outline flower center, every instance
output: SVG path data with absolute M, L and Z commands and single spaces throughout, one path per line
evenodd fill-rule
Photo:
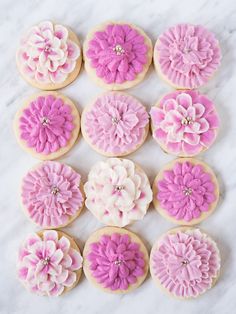
M 46 53 L 51 51 L 51 49 L 50 45 L 46 45 L 44 49 L 44 53 L 45 51 Z
M 193 123 L 194 122 L 192 118 L 188 116 L 186 117 L 181 120 L 181 124 L 184 125 L 188 125 Z
M 121 55 L 125 53 L 125 51 L 121 45 L 117 44 L 113 49 L 113 50 L 116 54 L 117 55 Z
M 60 192 L 59 188 L 55 186 L 53 188 L 52 186 L 51 193 L 51 194 L 56 195 Z
M 187 259 L 185 259 L 180 263 L 184 266 L 185 266 L 190 263 L 189 262 Z
M 112 119 L 111 119 L 113 126 L 115 124 L 116 126 L 119 122 L 119 119 L 116 117 L 112 117 Z
M 50 122 L 50 119 L 46 118 L 48 117 L 43 117 L 41 121 L 41 123 L 43 126 L 47 126 Z
M 49 264 L 50 260 L 50 259 L 51 258 L 47 257 L 41 260 L 42 264 L 46 266 L 47 265 Z
M 124 186 L 120 185 L 117 185 L 114 187 L 116 191 L 120 191 L 124 189 Z
M 118 266 L 120 266 L 123 262 L 124 261 L 118 259 L 114 261 L 114 264 Z
M 192 189 L 191 188 L 187 188 L 187 187 L 183 189 L 183 191 L 184 195 L 188 196 L 192 194 Z

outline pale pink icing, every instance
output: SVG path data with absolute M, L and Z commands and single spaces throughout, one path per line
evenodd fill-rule
M 134 98 L 128 95 L 119 93 L 110 92 L 98 97 L 90 110 L 85 115 L 85 127 L 86 133 L 89 138 L 92 145 L 94 145 L 105 153 L 109 153 L 117 155 L 134 150 L 142 141 L 146 132 L 146 126 L 148 125 L 149 121 L 148 115 L 144 107 Z
M 61 148 L 66 146 L 71 138 L 72 132 L 75 126 L 73 120 L 73 116 L 71 112 L 71 106 L 67 104 L 59 97 L 51 95 L 47 95 L 43 96 L 39 96 L 30 102 L 28 106 L 23 111 L 19 120 L 19 124 L 20 138 L 25 141 L 27 146 L 33 149 L 38 153 L 48 155 L 57 151 Z
M 106 26 L 104 30 L 95 32 L 92 38 L 88 43 L 88 48 L 86 52 L 86 55 L 89 59 L 90 66 L 96 70 L 96 74 L 107 84 L 117 83 L 121 84 L 127 81 L 133 81 L 142 70 L 143 72 L 144 66 L 147 62 L 148 47 L 145 43 L 145 38 L 137 30 L 126 24 L 111 24 Z
M 104 235 L 96 242 L 90 244 L 90 249 L 87 258 L 90 264 L 89 267 L 92 275 L 102 287 L 110 289 L 113 291 L 120 290 L 127 290 L 132 285 L 136 283 L 139 277 L 143 276 L 145 272 L 145 264 L 144 255 L 140 249 L 140 245 L 132 240 L 128 234 L 121 234 L 115 233 L 111 235 Z
M 19 49 L 17 53 L 17 58 L 22 71 L 28 77 L 39 83 L 47 84 L 50 83 L 60 83 L 65 81 L 70 73 L 75 69 L 76 62 L 80 55 L 80 48 L 76 43 L 69 39 L 68 31 L 64 26 L 56 24 L 56 25 L 48 21 L 44 21 L 36 26 L 30 28 L 26 35 L 22 38 Z
M 215 191 L 216 187 L 211 174 L 205 170 L 201 164 L 194 164 L 189 161 L 183 162 L 176 162 L 171 169 L 163 171 L 163 178 L 157 181 L 157 188 L 158 190 L 157 195 L 153 195 L 159 200 L 161 208 L 162 208 L 172 217 L 178 220 L 184 220 L 187 222 L 200 217 L 202 213 L 209 211 L 212 205 L 216 200 L 216 195 Z
M 163 287 L 176 296 L 185 298 L 196 297 L 210 289 L 213 283 L 213 280 L 217 277 L 220 267 L 220 258 L 218 249 L 214 241 L 197 229 L 193 230 L 181 231 L 175 234 L 168 234 L 163 237 L 155 250 L 151 253 L 151 266 L 153 269 L 154 276 L 157 277 Z
M 219 118 L 212 101 L 205 96 L 196 91 L 175 91 L 164 96 L 159 102 L 158 107 L 152 107 L 150 112 L 153 128 L 153 136 L 167 151 L 176 155 L 193 156 L 210 147 L 213 143 L 216 137 L 219 126 Z
M 30 291 L 39 295 L 58 296 L 62 294 L 65 289 L 72 287 L 75 283 L 77 279 L 76 271 L 78 271 L 82 266 L 82 257 L 78 251 L 71 247 L 70 241 L 67 237 L 63 236 L 59 239 L 57 231 L 51 230 L 49 231 L 43 231 L 42 238 L 35 233 L 29 235 L 19 249 L 18 260 L 18 277 Z
M 80 189 L 81 176 L 70 167 L 64 164 L 52 161 L 46 161 L 41 164 L 35 169 L 27 173 L 27 175 L 23 178 L 21 195 L 22 197 L 22 201 L 27 213 L 32 220 L 43 228 L 56 228 L 66 224 L 77 214 L 83 204 L 83 196 Z
M 179 24 L 170 28 L 160 36 L 155 48 L 155 57 L 164 76 L 173 84 L 184 88 L 188 88 L 192 89 L 201 86 L 207 82 L 219 66 L 221 58 L 221 53 L 218 41 L 215 37 L 215 35 L 202 26 L 198 25 L 184 24 Z

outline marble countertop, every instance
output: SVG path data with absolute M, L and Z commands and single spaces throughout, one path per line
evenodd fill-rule
M 155 313 L 230 314 L 235 312 L 236 302 L 235 294 L 236 288 L 236 207 L 235 203 L 236 175 L 236 102 L 236 77 L 234 73 L 236 61 L 236 2 L 232 0 L 200 0 L 196 1 L 184 0 L 180 1 L 174 0 L 157 1 L 153 0 L 126 0 L 116 1 L 36 0 L 28 1 L 0 0 L 0 45 L 1 51 L 0 74 L 0 139 L 1 143 L 0 156 L 0 241 L 1 254 L 0 261 L 0 314 L 60 314 L 81 313 L 86 314 L 107 313 L 141 313 L 150 314 Z M 218 139 L 211 149 L 199 157 L 213 167 L 219 179 L 221 190 L 221 200 L 214 214 L 200 225 L 218 242 L 222 257 L 222 270 L 220 279 L 215 287 L 197 300 L 185 301 L 177 301 L 168 297 L 159 290 L 149 276 L 142 286 L 130 294 L 121 296 L 106 294 L 92 286 L 83 276 L 79 285 L 69 293 L 59 298 L 38 297 L 27 292 L 17 280 L 15 265 L 17 250 L 20 243 L 28 233 L 38 229 L 24 216 L 20 206 L 18 193 L 21 178 L 30 167 L 37 163 L 35 159 L 23 152 L 17 144 L 12 131 L 12 120 L 23 99 L 36 91 L 21 79 L 16 68 L 14 56 L 20 35 L 30 26 L 43 19 L 51 19 L 72 27 L 83 41 L 89 29 L 106 20 L 122 20 L 134 23 L 143 28 L 154 41 L 158 35 L 169 26 L 179 22 L 201 23 L 215 32 L 221 44 L 223 55 L 222 65 L 218 73 L 202 91 L 215 101 L 221 120 L 221 129 Z M 150 135 L 144 145 L 129 158 L 141 164 L 152 181 L 160 168 L 173 157 L 162 152 Z M 138 233 L 150 249 L 156 238 L 174 225 L 163 219 L 152 207 L 151 207 L 143 220 L 128 227 Z M 129 90 L 129 94 L 139 97 L 148 108 L 163 94 L 171 90 L 166 84 L 161 81 L 151 67 L 146 79 L 136 87 Z M 77 167 L 81 171 L 84 181 L 92 165 L 103 158 L 90 149 L 81 136 L 76 145 L 61 161 Z M 80 111 L 96 95 L 103 91 L 92 83 L 83 69 L 77 80 L 61 91 L 76 101 Z M 101 226 L 88 210 L 84 210 L 80 217 L 68 227 L 63 229 L 77 239 L 81 249 L 90 234 Z

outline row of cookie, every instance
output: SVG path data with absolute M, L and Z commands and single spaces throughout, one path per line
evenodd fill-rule
M 160 99 L 156 106 L 152 107 L 150 113 L 153 137 L 159 144 L 164 151 L 182 157 L 194 156 L 210 147 L 216 139 L 219 126 L 219 118 L 213 103 L 208 97 L 192 90 L 170 92 Z M 42 92 L 27 99 L 16 115 L 14 126 L 16 137 L 23 148 L 37 158 L 44 160 L 51 160 L 59 157 L 69 151 L 77 139 L 80 129 L 80 117 L 76 107 L 70 99 L 56 92 Z M 101 154 L 110 157 L 127 155 L 136 150 L 144 143 L 149 131 L 149 117 L 145 107 L 135 98 L 127 94 L 119 92 L 106 92 L 96 98 L 91 105 L 85 107 L 81 121 L 82 134 L 91 147 Z
M 221 53 L 218 41 L 213 34 L 204 27 L 199 25 L 181 24 L 171 27 L 159 36 L 153 51 L 152 43 L 148 36 L 138 27 L 127 23 L 115 22 L 108 22 L 98 26 L 87 35 L 83 48 L 83 55 L 87 72 L 95 82 L 106 89 L 113 90 L 121 90 L 129 88 L 142 81 L 152 61 L 154 55 L 154 64 L 159 75 L 168 83 L 178 89 L 192 89 L 197 88 L 208 82 L 219 66 L 221 58 Z M 82 49 L 76 34 L 64 26 L 47 21 L 43 21 L 29 29 L 22 38 L 16 56 L 18 69 L 25 80 L 35 87 L 45 90 L 55 90 L 70 84 L 79 74 L 82 62 Z
M 84 204 L 97 219 L 105 225 L 123 227 L 138 220 L 143 219 L 152 201 L 158 212 L 165 218 L 179 225 L 194 225 L 205 219 L 213 212 L 217 205 L 219 197 L 219 187 L 216 176 L 208 165 L 198 160 L 190 158 L 183 158 L 177 159 L 163 167 L 155 178 L 152 190 L 147 176 L 141 167 L 128 159 L 108 158 L 107 160 L 97 162 L 89 172 L 87 181 L 83 187 L 80 174 L 67 165 L 53 161 L 46 161 L 39 164 L 27 173 L 22 181 L 21 190 L 21 199 L 24 210 L 28 218 L 42 228 L 51 229 L 63 227 L 67 225 L 79 216 Z
M 220 270 L 220 254 L 216 244 L 209 236 L 199 229 L 187 227 L 181 227 L 170 230 L 159 238 L 153 246 L 149 257 L 146 247 L 137 235 L 123 228 L 111 227 L 106 227 L 96 231 L 90 236 L 85 245 L 82 258 L 79 248 L 74 239 L 61 231 L 51 230 L 44 230 L 29 235 L 22 244 L 19 250 L 17 265 L 19 279 L 28 290 L 39 295 L 52 296 L 59 296 L 75 287 L 79 281 L 83 269 L 86 277 L 92 284 L 106 292 L 117 293 L 127 293 L 140 286 L 146 278 L 149 268 L 153 279 L 164 291 L 173 296 L 182 299 L 196 298 L 204 293 L 212 287 L 218 278 Z

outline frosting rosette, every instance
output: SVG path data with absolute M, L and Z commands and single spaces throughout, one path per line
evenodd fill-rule
M 213 33 L 209 31 L 201 25 L 179 24 L 170 28 L 161 35 L 157 41 L 154 50 L 154 62 L 157 69 L 163 77 L 163 78 L 176 87 L 191 89 L 197 88 L 208 82 L 208 81 L 219 67 L 221 58 L 221 53 L 218 41 Z
M 154 138 L 165 151 L 178 156 L 193 156 L 207 149 L 212 145 L 216 138 L 219 125 L 219 118 L 212 101 L 207 97 L 196 91 L 175 91 L 164 96 L 159 102 L 157 106 L 153 107 L 150 112 L 152 124 L 153 136 Z
M 81 274 L 82 262 L 82 257 L 77 246 L 74 241 L 63 233 L 52 230 L 48 231 L 42 231 L 37 234 L 37 233 L 30 234 L 25 240 L 19 249 L 17 267 L 18 273 L 18 277 L 28 290 L 39 295 L 50 296 L 58 296 L 74 287 L 77 283 Z
M 143 218 L 148 208 L 149 204 L 152 200 L 152 193 L 148 179 L 145 173 L 131 161 L 126 159 L 112 158 L 96 163 L 91 170 L 88 176 L 88 180 L 84 186 L 85 193 L 87 198 L 85 203 L 88 209 L 102 222 L 107 225 L 117 226 L 122 227 L 135 221 Z
M 44 21 L 30 28 L 23 38 L 21 39 L 20 46 L 17 52 L 17 63 L 24 77 L 31 81 L 41 84 L 60 84 L 66 81 L 69 75 L 75 70 L 77 61 L 81 55 L 81 51 L 77 40 L 71 40 L 77 37 L 67 30 L 67 28 L 59 24 L 54 24 L 49 21 Z
M 216 243 L 208 236 L 198 229 L 183 229 L 173 230 L 162 236 L 160 240 L 154 246 L 151 251 L 150 264 L 151 273 L 154 280 L 169 293 L 179 298 L 194 298 L 204 293 L 209 289 L 210 289 L 217 279 L 220 271 L 220 255 Z
M 41 227 L 46 228 L 58 228 L 66 225 L 78 216 L 84 204 L 84 197 L 81 190 L 82 183 L 81 182 L 81 176 L 69 166 L 55 161 L 45 161 L 27 173 L 22 182 L 21 193 L 22 204 L 28 217 Z
M 149 118 L 145 107 L 137 100 L 131 96 L 123 93 L 113 92 L 108 92 L 98 97 L 94 103 L 89 108 L 85 110 L 82 116 L 82 130 L 85 137 L 91 146 L 95 148 L 99 152 L 105 155 L 114 156 L 124 156 L 136 150 L 144 141 L 148 133 Z
M 215 208 L 217 204 L 219 196 L 219 189 L 216 177 L 212 170 L 205 164 L 197 160 L 184 158 L 180 158 L 169 164 L 160 171 L 154 182 L 154 204 L 157 209 L 164 217 L 169 218 L 179 224 L 196 224 L 209 216 Z

